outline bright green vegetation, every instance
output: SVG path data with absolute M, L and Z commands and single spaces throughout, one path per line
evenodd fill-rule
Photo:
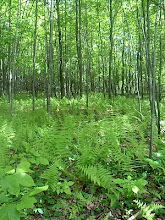
M 80 220 L 117 220 L 152 219 L 161 220 L 165 219 L 164 201 L 165 183 L 164 179 L 165 167 L 165 113 L 164 109 L 165 103 L 164 95 L 165 89 L 165 0 L 17 0 L 0 0 L 0 7 L 0 173 L 0 220 L 42 220 L 63 220 L 67 219 Z
M 103 95 L 90 95 L 88 111 L 86 108 L 86 100 L 84 96 L 81 100 L 75 99 L 70 100 L 63 98 L 62 100 L 52 99 L 52 114 L 48 117 L 47 111 L 43 107 L 43 100 L 38 98 L 36 101 L 36 109 L 33 113 L 31 105 L 32 101 L 30 97 L 17 96 L 14 105 L 15 112 L 12 122 L 10 116 L 10 107 L 6 100 L 1 97 L 0 104 L 0 143 L 1 147 L 0 154 L 0 183 L 1 187 L 0 196 L 0 220 L 35 219 L 51 220 L 56 219 L 71 219 L 75 220 L 86 219 L 129 219 L 133 214 L 138 213 L 140 218 L 151 219 L 157 218 L 164 219 L 165 212 L 163 208 L 165 196 L 164 176 L 165 170 L 165 153 L 164 142 L 165 136 L 162 131 L 159 139 L 155 134 L 154 141 L 154 148 L 153 159 L 148 159 L 150 128 L 149 105 L 148 101 L 142 101 L 142 105 L 143 123 L 141 120 L 141 116 L 138 110 L 138 104 L 137 99 L 127 98 L 119 96 L 113 100 L 103 99 Z M 162 120 L 165 115 L 162 114 Z

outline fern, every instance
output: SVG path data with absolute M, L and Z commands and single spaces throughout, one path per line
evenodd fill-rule
M 98 199 L 91 194 L 86 194 L 89 196 L 84 197 L 82 193 L 80 192 L 76 192 L 74 195 L 76 199 L 80 200 L 80 202 L 84 203 L 82 204 L 87 204 L 88 202 L 92 202 Z
M 55 163 L 49 167 L 41 176 L 41 178 L 45 179 L 47 180 L 47 184 L 51 187 L 54 192 L 56 189 L 57 184 L 60 177 L 60 172 L 56 163 Z
M 117 190 L 117 187 L 113 180 L 113 178 L 107 170 L 105 169 L 100 165 L 92 165 L 90 166 L 80 166 L 79 168 L 91 181 L 100 186 L 103 187 L 109 191 L 107 192 L 113 192 L 116 188 Z
M 150 193 L 161 200 L 161 194 L 155 190 L 151 189 L 150 188 Z
M 12 140 L 15 134 L 11 127 L 12 126 L 7 125 L 7 122 L 5 122 L 1 125 L 0 132 L 0 148 L 1 146 L 0 153 L 0 167 L 3 168 L 7 165 L 9 165 L 10 157 L 10 149 L 12 145 Z
M 142 212 L 142 216 L 148 220 L 153 220 L 155 215 L 156 214 L 152 213 L 154 211 L 158 209 L 160 209 L 165 208 L 165 207 L 159 204 L 155 203 L 148 205 L 138 200 L 134 200 L 134 201 L 137 205 L 139 209 L 140 208 Z
M 58 183 L 60 179 L 61 174 L 61 170 L 62 171 L 66 169 L 64 165 L 61 160 L 56 160 L 56 162 L 55 162 L 46 170 L 45 171 L 41 176 L 41 178 L 45 179 L 47 180 L 47 184 L 51 187 L 53 191 L 56 191 L 58 187 L 57 186 Z

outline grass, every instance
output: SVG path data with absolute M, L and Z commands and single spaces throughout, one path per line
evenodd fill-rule
M 142 123 L 138 109 L 138 103 L 136 99 L 132 99 L 119 96 L 112 101 L 107 99 L 103 99 L 102 95 L 91 94 L 89 98 L 89 106 L 86 110 L 86 100 L 84 95 L 82 99 L 65 99 L 61 100 L 55 99 L 51 99 L 51 117 L 48 118 L 46 111 L 43 107 L 43 99 L 39 97 L 36 101 L 36 109 L 34 113 L 32 110 L 32 98 L 19 95 L 14 102 L 14 117 L 11 122 L 10 115 L 10 106 L 4 97 L 0 101 L 0 107 L 1 127 L 0 140 L 2 145 L 1 156 L 1 170 L 5 170 L 9 165 L 16 170 L 19 164 L 29 164 L 30 170 L 28 175 L 33 179 L 36 187 L 42 187 L 49 186 L 49 189 L 40 190 L 40 194 L 34 196 L 36 200 L 29 202 L 29 196 L 26 202 L 27 206 L 19 209 L 19 214 L 22 219 L 112 219 L 127 219 L 136 212 L 142 209 L 141 215 L 147 219 L 154 219 L 153 212 L 162 219 L 164 218 L 164 209 L 157 204 L 164 205 L 164 175 L 165 167 L 164 132 L 159 139 L 156 134 L 156 125 L 154 139 L 155 147 L 153 160 L 148 160 L 149 148 L 150 124 L 150 118 L 149 103 L 145 100 L 142 101 L 142 112 L 144 119 Z M 3 190 L 10 200 L 2 205 L 0 211 L 12 203 L 16 205 L 16 210 L 24 202 L 23 195 L 29 195 L 36 188 L 32 185 L 26 185 L 20 187 L 20 193 L 13 198 L 13 191 L 9 190 L 10 187 Z M 157 205 L 152 209 L 150 213 L 145 211 L 153 203 Z M 162 121 L 165 116 L 162 114 Z M 5 171 L 7 176 L 9 171 Z

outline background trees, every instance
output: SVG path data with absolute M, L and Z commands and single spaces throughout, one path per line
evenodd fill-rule
M 34 90 L 34 81 L 33 84 L 28 74 L 32 71 L 36 81 L 35 86 L 36 92 L 44 90 L 44 83 L 45 61 L 48 59 L 49 77 L 52 77 L 52 87 L 56 86 L 57 96 L 63 97 L 68 93 L 68 95 L 78 95 L 82 96 L 82 91 L 84 91 L 86 79 L 84 72 L 87 62 L 90 63 L 89 91 L 98 92 L 108 92 L 110 98 L 110 93 L 135 94 L 138 86 L 141 95 L 148 93 L 151 95 L 151 87 L 153 59 L 153 54 L 155 58 L 155 70 L 161 72 L 164 68 L 163 62 L 164 58 L 163 41 L 164 14 L 163 1 L 140 1 L 136 0 L 130 1 L 91 1 L 39 1 L 12 1 L 7 4 L 4 0 L 1 4 L 1 52 L 1 74 L 2 94 L 7 94 L 10 86 L 10 79 L 9 75 L 10 69 L 10 60 L 14 55 L 15 34 L 17 27 L 17 11 L 20 3 L 20 12 L 18 32 L 19 46 L 19 53 L 16 54 L 16 76 L 14 80 L 14 86 L 18 85 L 19 90 L 24 91 Z M 164 84 L 164 79 L 162 82 L 162 74 L 157 74 L 157 84 Z M 157 19 L 157 32 L 154 31 L 156 14 L 157 10 L 159 13 L 159 19 Z M 156 39 L 157 48 L 154 53 L 154 39 L 155 34 L 161 37 Z M 86 31 L 88 29 L 88 55 L 86 51 Z M 86 13 L 88 16 L 88 28 L 86 23 Z M 44 53 L 45 43 L 48 52 Z M 36 3 L 38 6 L 38 16 L 37 13 Z M 38 18 L 38 28 L 36 24 Z M 48 85 L 49 80 L 46 80 Z M 35 57 L 36 63 L 34 61 Z
M 165 113 L 163 109 L 165 104 L 164 93 L 165 78 L 164 73 L 165 68 L 164 61 L 165 51 L 164 42 L 165 0 L 31 0 L 1 0 L 0 5 L 0 128 L 0 188 L 0 218 L 15 220 L 22 218 L 27 219 L 53 218 L 72 219 L 107 219 L 111 217 L 131 219 L 141 214 L 148 219 L 153 219 L 153 211 L 157 208 L 156 217 L 161 216 L 165 220 L 163 208 L 164 203 L 165 157 Z M 40 192 L 41 196 L 36 196 L 37 200 L 32 196 Z M 34 210 L 32 206 L 37 202 Z M 35 189 L 33 178 L 36 184 Z
M 159 133 L 160 133 L 160 103 L 164 88 L 164 57 L 165 53 L 164 48 L 164 27 L 165 15 L 164 1 L 141 0 L 121 1 L 91 0 L 87 1 L 83 0 L 72 0 L 68 1 L 58 0 L 31 1 L 25 0 L 12 0 L 7 1 L 2 1 L 0 5 L 0 32 L 1 40 L 0 45 L 1 51 L 0 62 L 0 82 L 1 86 L 0 95 L 8 95 L 11 105 L 11 116 L 13 113 L 13 95 L 19 92 L 28 92 L 33 95 L 33 110 L 35 107 L 35 99 L 38 93 L 42 93 L 44 97 L 47 97 L 47 109 L 50 114 L 50 96 L 65 97 L 78 96 L 82 97 L 83 92 L 98 92 L 103 93 L 104 97 L 107 93 L 110 98 L 118 94 L 130 96 L 138 95 L 140 111 L 141 112 L 140 100 L 145 97 L 149 97 L 152 113 L 152 119 L 156 114 Z

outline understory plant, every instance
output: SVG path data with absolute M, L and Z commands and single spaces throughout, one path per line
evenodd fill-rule
M 137 209 L 133 201 L 137 200 L 147 204 L 147 207 L 156 197 L 158 205 L 163 198 L 164 164 L 164 144 L 162 140 L 155 137 L 155 153 L 153 159 L 148 159 L 149 143 L 149 130 L 150 120 L 147 116 L 147 112 L 143 111 L 143 121 L 141 121 L 141 116 L 137 110 L 138 106 L 137 100 L 121 97 L 117 97 L 113 102 L 105 99 L 100 94 L 97 98 L 91 94 L 89 105 L 87 110 L 84 96 L 81 100 L 73 99 L 69 100 L 65 99 L 60 100 L 52 99 L 52 112 L 49 118 L 44 107 L 41 99 L 36 100 L 36 111 L 33 112 L 30 105 L 30 99 L 25 101 L 20 99 L 15 102 L 16 115 L 10 123 L 7 119 L 2 122 L 2 127 L 0 135 L 0 139 L 4 149 L 1 153 L 4 162 L 1 165 L 1 193 L 2 199 L 0 211 L 4 219 L 12 219 L 10 217 L 14 212 L 17 219 L 21 218 L 30 219 L 31 215 L 49 219 L 57 218 L 70 219 L 97 219 L 98 214 L 105 218 L 109 212 L 120 208 L 122 214 L 128 210 Z M 146 102 L 142 103 L 145 109 Z M 36 194 L 41 193 L 41 198 Z M 8 211 L 12 209 L 12 214 Z
M 4 169 L 0 168 L 0 220 L 19 220 L 21 216 L 24 216 L 24 212 L 26 209 L 33 208 L 34 204 L 37 203 L 35 196 L 39 193 L 48 189 L 48 185 L 43 186 L 41 187 L 37 187 L 31 175 L 30 175 L 26 173 L 30 173 L 34 172 L 30 169 L 30 163 L 26 161 L 22 161 L 16 168 L 16 169 L 10 166 L 9 166 Z

